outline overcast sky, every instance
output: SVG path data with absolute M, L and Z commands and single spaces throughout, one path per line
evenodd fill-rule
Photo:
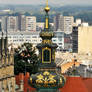
M 92 0 L 49 0 L 49 4 L 55 5 L 53 4 L 60 5 L 68 5 L 66 4 L 71 5 L 75 5 L 73 4 L 78 5 L 92 5 Z M 0 0 L 0 4 L 32 4 L 36 5 L 41 4 L 45 4 L 46 0 Z

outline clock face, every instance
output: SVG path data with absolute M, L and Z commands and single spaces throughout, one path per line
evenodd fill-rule
M 51 63 L 51 49 L 46 47 L 47 48 L 43 48 L 42 51 L 42 63 Z

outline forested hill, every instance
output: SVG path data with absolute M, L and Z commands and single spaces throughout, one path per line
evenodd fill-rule
M 68 15 L 76 17 L 74 18 L 77 19 L 75 18 L 80 18 L 83 20 L 81 21 L 90 22 L 88 23 L 92 25 L 92 6 L 72 6 L 74 5 L 68 6 L 57 6 L 51 5 L 50 8 L 51 6 L 50 17 L 50 22 L 53 22 L 53 17 L 58 13 L 62 14 L 63 15 L 68 16 Z M 0 11 L 6 9 L 9 9 L 13 12 L 9 14 L 18 15 L 16 14 L 21 13 L 27 15 L 33 15 L 37 17 L 37 21 L 42 22 L 44 21 L 44 14 L 43 10 L 45 6 L 46 5 L 0 5 Z M 0 15 L 3 15 L 5 14 L 3 14 L 0 12 Z

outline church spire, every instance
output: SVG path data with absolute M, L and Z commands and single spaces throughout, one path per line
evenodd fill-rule
M 37 92 L 54 92 L 58 91 L 58 88 L 60 88 L 64 86 L 65 82 L 65 80 L 63 76 L 58 74 L 57 75 L 57 70 L 55 60 L 55 51 L 57 47 L 57 44 L 56 44 L 52 42 L 52 38 L 54 35 L 54 34 L 51 30 L 50 32 L 49 23 L 49 16 L 48 11 L 49 13 L 50 9 L 48 6 L 48 0 L 47 0 L 45 9 L 44 9 L 46 13 L 45 18 L 45 26 L 44 31 L 41 31 L 40 34 L 41 39 L 42 37 L 42 41 L 41 43 L 37 45 L 37 47 L 39 51 L 39 61 L 37 62 L 38 64 L 38 73 L 37 73 L 33 75 L 31 75 L 29 83 L 31 87 L 32 86 L 35 87 L 37 90 Z
M 48 0 L 46 2 L 46 7 L 48 7 Z
M 48 0 L 46 2 L 45 13 L 46 11 L 45 20 L 45 31 L 48 31 L 49 27 L 49 17 L 48 13 L 50 10 L 50 8 L 48 6 Z
M 46 2 L 46 4 L 45 11 L 48 12 L 50 11 L 50 8 L 48 6 L 48 0 Z

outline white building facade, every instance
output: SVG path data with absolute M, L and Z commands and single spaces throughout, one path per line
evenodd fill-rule
M 10 31 L 17 31 L 18 29 L 18 17 L 16 16 L 9 16 L 7 19 L 7 29 L 8 33 Z
M 39 35 L 40 31 L 36 32 L 30 32 L 22 31 L 24 32 L 18 31 L 20 32 L 9 32 L 8 35 L 8 42 L 9 46 L 11 43 L 15 49 L 16 48 L 24 43 L 32 43 L 33 45 L 34 46 L 35 46 L 40 43 L 41 43 L 42 40 Z M 60 50 L 64 49 L 64 33 L 62 32 L 57 31 L 53 33 L 56 35 L 52 38 L 53 43 L 56 43 L 58 46 L 58 48 L 56 49 Z M 1 38 L 1 34 L 2 34 L 0 31 L 0 36 Z
M 36 17 L 34 16 L 26 16 L 26 31 L 36 31 Z
M 74 21 L 74 20 L 73 16 L 64 16 L 63 19 L 62 23 L 63 22 L 62 24 L 64 24 L 64 31 L 67 35 L 68 34 L 72 33 L 72 29 Z

